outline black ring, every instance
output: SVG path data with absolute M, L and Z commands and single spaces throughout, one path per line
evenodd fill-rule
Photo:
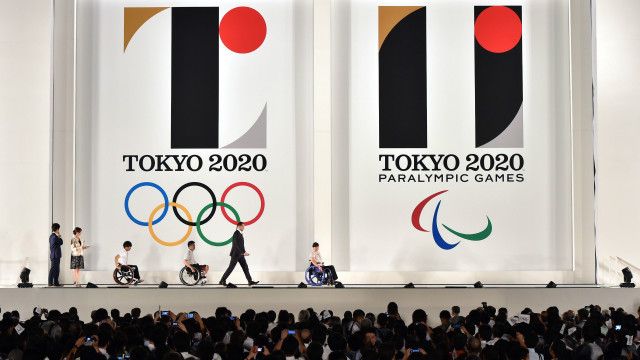
M 183 185 L 177 190 L 173 197 L 173 202 L 178 203 L 177 199 L 181 191 L 191 186 L 197 186 L 202 188 L 206 190 L 210 195 L 212 199 L 213 205 L 211 213 L 204 219 L 199 224 L 206 224 L 210 220 L 211 220 L 215 213 L 217 205 L 217 199 L 214 193 L 211 188 L 204 184 L 199 182 L 191 182 Z M 196 226 L 196 223 L 188 221 L 182 218 L 178 211 L 177 207 L 173 207 L 173 211 L 175 215 L 179 221 L 186 225 L 192 226 Z

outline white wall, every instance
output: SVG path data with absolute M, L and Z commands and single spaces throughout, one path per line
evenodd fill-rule
M 34 282 L 46 281 L 47 244 L 52 206 L 64 215 L 58 220 L 68 228 L 72 226 L 72 196 L 60 189 L 72 189 L 72 157 L 61 162 L 59 155 L 54 166 L 54 200 L 52 205 L 50 190 L 51 130 L 56 137 L 73 131 L 67 127 L 50 128 L 51 101 L 51 0 L 3 0 L 0 4 L 0 165 L 4 173 L 0 178 L 0 195 L 5 204 L 0 211 L 0 245 L 3 252 L 0 263 L 0 283 L 14 283 L 25 256 L 29 253 Z M 596 156 L 597 167 L 596 222 L 600 265 L 599 282 L 612 283 L 619 281 L 616 274 L 604 270 L 616 271 L 622 266 L 609 260 L 610 256 L 618 256 L 640 267 L 640 253 L 637 249 L 640 192 L 636 189 L 640 179 L 640 143 L 637 139 L 640 132 L 640 108 L 637 103 L 640 92 L 640 68 L 637 60 L 640 55 L 640 26 L 631 16 L 640 12 L 640 2 L 633 0 L 596 0 L 597 69 Z M 330 82 L 328 74 L 329 49 L 316 49 L 315 75 L 318 79 L 315 97 L 316 140 L 315 179 L 315 239 L 327 245 L 334 240 L 333 258 L 341 255 L 335 251 L 342 240 L 332 238 L 331 206 L 331 197 L 319 196 L 331 193 L 329 164 L 326 160 L 330 153 Z M 65 118 L 63 124 L 71 125 L 72 93 L 73 76 L 70 70 L 73 58 L 72 0 L 56 0 L 56 28 L 65 30 L 56 34 L 56 44 L 66 44 L 63 50 L 56 49 L 56 105 L 53 110 L 58 118 Z M 329 46 L 329 1 L 316 1 L 316 42 L 325 47 Z M 54 143 L 54 152 L 68 158 L 72 148 L 71 143 Z M 588 201 L 577 210 L 586 218 L 594 209 Z M 354 274 L 357 280 L 363 280 L 363 274 Z M 587 183 L 582 192 L 591 192 Z M 589 169 L 577 177 L 586 177 Z M 395 276 L 388 280 L 403 280 Z M 327 254 L 331 247 L 325 246 Z
M 640 25 L 634 18 L 640 12 L 640 2 L 636 0 L 598 0 L 596 3 L 597 56 L 596 164 L 597 168 L 596 211 L 596 226 L 600 267 L 599 280 L 606 283 L 615 283 L 621 280 L 607 271 L 611 266 L 615 270 L 622 267 L 609 257 L 618 256 L 640 268 L 640 192 L 639 187 L 640 179 L 640 96 Z
M 217 306 L 226 306 L 237 314 L 251 308 L 257 311 L 286 309 L 294 313 L 310 306 L 319 311 L 330 309 L 340 316 L 347 310 L 352 311 L 357 308 L 376 314 L 384 312 L 389 301 L 397 301 L 402 318 L 409 319 L 414 309 L 421 308 L 426 310 L 433 325 L 439 325 L 438 313 L 455 305 L 459 305 L 463 313 L 467 313 L 485 301 L 496 307 L 506 307 L 510 313 L 519 313 L 525 306 L 539 312 L 550 306 L 557 306 L 562 311 L 570 309 L 577 310 L 588 304 L 598 304 L 605 308 L 611 306 L 620 307 L 633 314 L 640 304 L 640 289 L 583 288 L 578 290 L 571 288 L 559 288 L 551 289 L 529 288 L 440 289 L 426 288 L 404 289 L 399 287 L 386 288 L 304 289 L 281 288 L 269 289 L 258 289 L 240 288 L 232 290 L 199 287 L 186 289 L 170 287 L 165 289 L 138 287 L 134 289 L 101 288 L 95 289 L 34 289 L 30 291 L 19 289 L 3 289 L 3 295 L 0 299 L 0 306 L 18 310 L 24 317 L 36 306 L 52 309 L 67 310 L 71 305 L 68 300 L 73 297 L 81 319 L 90 320 L 90 312 L 99 306 L 108 309 L 116 308 L 125 311 L 138 306 L 144 314 L 156 312 L 159 306 L 163 309 L 170 309 L 175 312 L 195 310 L 202 314 L 210 315 Z
M 25 256 L 29 256 L 29 265 L 34 270 L 32 280 L 45 283 L 47 276 L 47 247 L 50 224 L 51 203 L 50 199 L 51 117 L 51 39 L 52 13 L 51 0 L 3 0 L 0 4 L 0 168 L 2 172 L 0 179 L 0 197 L 4 204 L 0 208 L 0 283 L 15 283 L 20 269 L 25 263 Z

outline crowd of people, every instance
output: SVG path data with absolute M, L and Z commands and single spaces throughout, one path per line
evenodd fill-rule
M 225 307 L 219 307 L 209 316 L 195 312 L 175 313 L 168 310 L 159 310 L 154 314 L 143 315 L 138 307 L 124 314 L 117 310 L 98 309 L 92 312 L 90 321 L 82 322 L 75 307 L 65 312 L 37 308 L 25 319 L 16 311 L 4 313 L 0 322 L 0 359 L 87 359 L 176 360 L 189 359 L 213 360 L 257 359 L 361 360 L 386 359 L 469 360 L 533 360 L 556 359 L 565 360 L 630 359 L 638 357 L 638 317 L 623 310 L 590 305 L 576 311 L 570 310 L 561 313 L 556 306 L 537 313 L 527 308 L 516 314 L 509 314 L 507 310 L 484 304 L 463 316 L 458 306 L 440 312 L 438 318 L 433 319 L 422 309 L 413 310 L 411 318 L 404 319 L 399 313 L 397 303 L 390 302 L 385 312 L 376 315 L 359 309 L 338 315 L 329 310 L 304 309 L 295 314 L 284 310 L 260 312 L 249 309 L 237 317 Z

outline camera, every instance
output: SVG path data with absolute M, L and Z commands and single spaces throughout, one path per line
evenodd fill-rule
M 86 336 L 85 339 L 84 345 L 87 346 L 92 346 L 93 344 L 93 338 L 90 336 Z
M 195 313 L 191 312 L 187 314 L 187 318 L 190 319 L 194 318 L 194 314 Z
M 295 335 L 296 333 L 296 331 L 294 330 L 288 330 L 288 334 L 291 335 Z
M 169 312 L 168 310 L 164 310 L 160 312 L 161 317 L 168 316 L 169 316 Z

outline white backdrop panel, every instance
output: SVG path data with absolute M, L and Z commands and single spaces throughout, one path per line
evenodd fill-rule
M 503 1 L 498 5 L 522 5 L 524 147 L 516 149 L 474 149 L 474 5 L 486 5 L 477 1 L 417 1 L 407 5 L 426 6 L 428 149 L 380 149 L 378 142 L 378 5 L 400 5 L 393 1 L 355 0 L 350 2 L 350 58 L 341 59 L 349 64 L 349 208 L 350 270 L 407 271 L 442 270 L 475 271 L 516 270 L 569 270 L 573 268 L 571 176 L 571 154 L 569 1 Z M 379 181 L 379 174 L 434 175 L 439 172 L 383 171 L 379 154 L 450 154 L 459 156 L 461 167 L 449 174 L 469 174 L 470 182 L 452 181 L 394 182 Z M 412 211 L 421 200 L 440 190 L 450 190 L 425 206 L 420 221 L 429 231 L 436 202 L 441 200 L 439 229 L 445 234 L 442 223 L 464 233 L 485 228 L 489 216 L 493 226 L 492 234 L 484 241 L 463 241 L 454 249 L 442 250 L 434 243 L 432 234 L 416 230 L 411 223 Z M 495 156 L 500 153 L 523 155 L 524 170 L 506 172 L 523 175 L 523 182 L 475 181 L 475 174 L 496 176 L 500 171 L 465 171 L 467 154 L 491 154 Z M 458 241 L 448 233 L 450 243 Z
M 87 267 L 92 270 L 110 270 L 113 266 L 113 258 L 124 240 L 132 241 L 134 246 L 130 261 L 149 271 L 177 270 L 180 266 L 186 243 L 173 247 L 162 246 L 152 239 L 147 228 L 133 223 L 124 211 L 124 196 L 134 184 L 145 181 L 157 182 L 167 193 L 170 201 L 179 186 L 192 181 L 202 182 L 212 188 L 220 202 L 224 190 L 231 184 L 242 181 L 250 182 L 262 190 L 266 204 L 263 216 L 245 230 L 246 249 L 253 255 L 248 260 L 252 268 L 260 271 L 295 270 L 297 219 L 307 216 L 298 212 L 300 202 L 294 189 L 301 175 L 297 168 L 296 121 L 295 112 L 300 103 L 294 93 L 297 67 L 300 63 L 311 60 L 296 50 L 294 39 L 295 26 L 306 19 L 295 19 L 296 6 L 304 9 L 296 14 L 303 17 L 311 14 L 308 2 L 254 0 L 237 4 L 226 1 L 172 1 L 159 3 L 127 1 L 78 1 L 78 95 L 76 137 L 76 224 L 86 229 L 84 236 L 91 247 L 86 256 Z M 219 41 L 219 89 L 220 147 L 230 144 L 251 128 L 267 103 L 267 149 L 174 149 L 170 148 L 171 128 L 171 51 L 172 14 L 170 8 L 150 18 L 136 33 L 123 54 L 123 6 L 220 6 L 220 19 L 235 6 L 249 6 L 259 11 L 267 25 L 267 35 L 261 47 L 249 54 L 234 53 Z M 136 171 L 125 171 L 128 166 L 122 157 L 129 154 L 142 156 L 148 154 L 197 155 L 205 162 L 199 171 L 143 171 L 135 164 Z M 239 156 L 243 154 L 266 156 L 267 164 L 265 171 L 209 171 L 209 157 L 214 154 Z M 188 240 L 195 240 L 198 247 L 196 259 L 217 269 L 224 269 L 228 261 L 229 245 L 221 247 L 207 245 L 193 228 Z M 146 222 L 152 209 L 163 202 L 158 190 L 144 186 L 130 197 L 130 210 L 136 218 Z M 260 203 L 257 194 L 247 187 L 236 187 L 225 200 L 239 212 L 244 222 L 258 213 Z M 203 233 L 212 241 L 224 241 L 232 235 L 235 226 L 227 221 L 218 209 L 212 221 L 203 226 Z M 185 234 L 188 227 L 177 220 L 170 209 L 163 221 L 153 227 L 157 235 L 167 241 L 175 241 Z M 181 193 L 179 199 L 195 219 L 199 211 L 212 200 L 202 188 L 191 187 Z M 300 38 L 311 38 L 311 33 L 299 33 Z

